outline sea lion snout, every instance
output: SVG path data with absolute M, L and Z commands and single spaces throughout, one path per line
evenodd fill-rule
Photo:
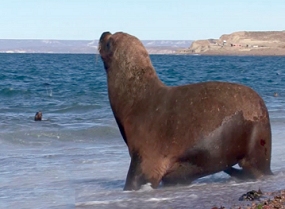
M 102 34 L 99 41 L 99 45 L 98 49 L 100 54 L 101 54 L 101 56 L 105 54 L 108 51 L 109 47 L 109 38 L 113 35 L 109 32 L 106 32 L 102 33 Z

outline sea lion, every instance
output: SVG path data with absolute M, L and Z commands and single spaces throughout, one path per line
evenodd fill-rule
M 38 111 L 40 112 L 36 112 L 34 119 L 36 121 L 41 121 L 42 119 L 42 112 Z
M 139 190 L 142 184 L 151 183 L 152 188 L 157 188 L 161 181 L 165 185 L 180 184 L 188 184 L 198 178 L 218 172 L 223 171 L 234 177 L 243 178 L 258 178 L 262 176 L 272 174 L 270 167 L 271 157 L 271 130 L 268 111 L 262 98 L 252 89 L 244 85 L 222 82 L 205 82 L 173 87 L 167 86 L 160 81 L 151 62 L 149 55 L 141 42 L 135 37 L 122 32 L 114 33 L 105 32 L 100 36 L 99 47 L 99 52 L 103 61 L 107 76 L 108 92 L 110 104 L 116 121 L 122 136 L 128 147 L 131 161 L 125 184 L 124 190 Z M 242 169 L 233 168 L 237 163 Z

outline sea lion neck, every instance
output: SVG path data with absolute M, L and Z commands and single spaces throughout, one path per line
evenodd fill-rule
M 140 69 L 127 74 L 119 73 L 115 74 L 108 71 L 108 90 L 109 98 L 113 111 L 119 115 L 125 111 L 129 111 L 139 104 L 145 102 L 151 95 L 155 94 L 163 89 L 167 88 L 159 79 L 155 73 L 150 73 L 150 69 Z

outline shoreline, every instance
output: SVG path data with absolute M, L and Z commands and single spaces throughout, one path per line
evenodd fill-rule
M 204 53 L 196 53 L 184 52 L 164 53 L 149 53 L 149 55 L 175 55 L 180 56 L 178 55 L 195 56 L 253 56 L 260 57 L 264 56 L 271 57 L 285 57 L 285 51 L 284 49 L 284 53 L 270 53 L 254 52 L 249 53 L 239 52 L 234 52 L 214 51 L 208 51 Z M 56 55 L 100 55 L 97 53 L 88 53 L 90 52 L 82 53 L 78 53 L 60 52 L 56 53 L 42 52 L 36 52 L 18 53 L 20 52 L 10 53 L 0 52 L 0 54 L 4 55 L 5 54 L 37 54 Z
M 233 56 L 285 56 L 285 48 L 264 48 L 247 50 L 231 49 L 230 49 L 227 47 L 219 49 L 210 49 L 206 51 L 198 53 L 194 52 L 190 52 L 192 51 L 189 49 L 184 51 L 184 54 L 195 55 L 206 55 Z M 180 53 L 183 54 L 183 52 Z

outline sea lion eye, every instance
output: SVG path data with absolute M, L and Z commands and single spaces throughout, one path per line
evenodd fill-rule
M 111 47 L 110 41 L 108 41 L 106 45 L 106 46 L 108 50 L 109 51 Z

